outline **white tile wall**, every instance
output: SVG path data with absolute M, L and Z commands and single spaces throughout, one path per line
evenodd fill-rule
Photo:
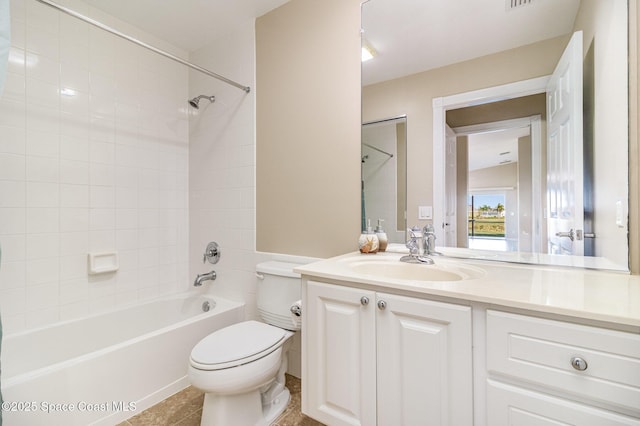
M 219 279 L 204 284 L 199 291 L 246 302 L 246 318 L 257 318 L 255 264 L 275 256 L 255 251 L 255 34 L 252 22 L 190 56 L 191 61 L 252 87 L 250 94 L 178 65 L 31 0 L 12 0 L 12 46 L 9 73 L 0 103 L 0 244 L 3 250 L 0 271 L 0 309 L 6 333 L 73 318 L 189 288 L 196 274 L 216 269 Z M 184 53 L 76 0 L 62 0 L 62 4 L 182 57 Z M 87 252 L 117 249 L 120 266 L 118 273 L 95 276 L 87 275 Z M 222 247 L 222 260 L 215 266 L 200 263 L 207 242 L 216 240 Z M 186 99 L 201 94 L 216 95 L 216 103 L 202 102 L 200 110 L 188 109 Z M 300 344 L 297 338 L 291 353 L 290 372 L 300 375 Z
M 205 282 L 201 291 L 207 291 L 216 295 L 246 302 L 246 318 L 257 318 L 255 265 L 268 256 L 255 253 L 255 86 L 254 82 L 255 54 L 255 34 L 253 22 L 248 22 L 236 31 L 196 52 L 190 56 L 191 61 L 252 88 L 248 94 L 239 89 L 192 71 L 189 75 L 190 97 L 203 94 L 217 96 L 214 104 L 202 99 L 199 110 L 190 109 L 190 156 L 189 171 L 190 197 L 189 201 L 190 219 L 190 268 L 191 282 L 200 273 L 215 269 L 219 275 L 215 282 Z M 216 241 L 221 245 L 222 256 L 217 265 L 203 264 L 201 255 L 209 241 Z
M 0 244 L 2 248 L 2 264 L 0 268 L 0 310 L 6 332 L 18 331 L 186 289 L 190 280 L 188 268 L 188 212 L 189 134 L 187 110 L 188 73 L 186 68 L 32 0 L 11 0 L 12 45 L 8 75 L 4 92 L 0 98 Z M 62 4 L 180 56 L 184 53 L 76 0 L 66 0 Z M 87 269 L 87 252 L 101 250 L 118 250 L 121 268 L 117 273 L 89 277 Z

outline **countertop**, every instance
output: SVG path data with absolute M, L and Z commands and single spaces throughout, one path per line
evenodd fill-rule
M 430 281 L 386 278 L 360 271 L 356 272 L 349 265 L 355 262 L 376 260 L 398 262 L 403 253 L 388 252 L 373 254 L 363 254 L 356 252 L 296 267 L 294 271 L 307 278 L 325 279 L 347 283 L 358 283 L 374 290 L 437 296 L 467 301 L 573 317 L 579 320 L 603 321 L 632 327 L 634 331 L 640 332 L 640 276 L 627 273 L 542 265 L 527 265 L 472 259 L 463 259 L 447 256 L 433 256 L 437 267 L 472 271 L 469 278 L 457 281 Z M 430 265 L 412 265 L 426 268 Z

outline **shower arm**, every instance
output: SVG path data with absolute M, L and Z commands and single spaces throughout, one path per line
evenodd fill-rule
M 184 60 L 176 56 L 148 44 L 130 36 L 92 19 L 51 1 L 47 0 L 37 0 L 37 1 L 81 20 L 87 23 L 102 29 L 108 32 L 154 52 L 174 61 L 182 64 L 190 68 L 229 84 L 249 93 L 251 89 L 247 86 L 242 85 L 236 82 L 197 65 Z
M 393 154 L 387 152 L 369 144 L 363 142 L 362 145 L 366 146 L 381 153 L 385 154 L 391 158 L 393 157 Z

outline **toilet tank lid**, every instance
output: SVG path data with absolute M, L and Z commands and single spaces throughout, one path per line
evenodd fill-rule
M 302 276 L 300 274 L 293 272 L 293 268 L 301 265 L 301 264 L 289 262 L 277 261 L 267 261 L 256 264 L 256 271 L 260 273 L 281 276 L 295 278 L 299 278 Z

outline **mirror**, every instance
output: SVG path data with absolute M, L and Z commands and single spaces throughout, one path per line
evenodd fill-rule
M 423 226 L 432 220 L 438 233 L 438 245 L 459 247 L 460 256 L 621 270 L 628 270 L 628 58 L 628 6 L 626 0 L 599 2 L 584 0 L 517 2 L 526 4 L 510 10 L 504 3 L 490 0 L 454 2 L 436 5 L 408 0 L 369 0 L 362 5 L 363 45 L 374 57 L 362 64 L 362 111 L 363 123 L 403 115 L 411 117 L 411 126 L 407 128 L 407 209 L 407 224 Z M 461 148 L 461 144 L 446 145 L 446 127 L 456 114 L 454 141 L 470 137 L 470 128 L 502 121 L 530 119 L 539 115 L 540 145 L 535 150 L 532 143 L 525 147 L 529 161 L 513 160 L 510 167 L 521 172 L 514 184 L 489 187 L 500 191 L 512 190 L 511 199 L 523 201 L 517 204 L 507 198 L 500 213 L 495 206 L 488 206 L 497 219 L 502 214 L 521 227 L 508 226 L 504 233 L 506 252 L 470 249 L 470 222 L 479 218 L 469 213 L 469 195 L 479 194 L 474 184 L 458 184 L 454 193 L 446 194 L 447 173 L 470 177 L 464 169 L 447 172 L 445 151 Z M 487 114 L 479 109 L 496 101 L 516 101 L 522 96 L 544 96 L 552 74 L 572 36 L 577 30 L 582 32 L 583 123 L 582 127 L 584 171 L 579 179 L 566 185 L 580 186 L 584 209 L 584 227 L 578 230 L 585 250 L 580 256 L 564 254 L 562 247 L 549 245 L 552 237 L 570 232 L 556 229 L 549 238 L 548 218 L 564 218 L 564 210 L 551 208 L 568 201 L 566 186 L 559 186 L 551 195 L 553 172 L 547 172 L 564 160 L 547 154 L 547 100 L 542 111 L 532 113 L 528 110 L 517 116 L 505 115 L 505 108 L 493 106 L 502 113 Z M 451 225 L 451 213 L 457 225 L 457 236 L 447 239 L 447 224 Z M 433 219 L 419 219 L 418 211 L 432 206 Z M 527 168 L 531 189 L 527 189 L 522 171 Z M 477 130 L 486 136 L 495 130 Z M 488 153 L 486 148 L 476 152 Z
M 379 225 L 385 230 L 389 243 L 405 243 L 406 220 L 406 117 L 402 116 L 363 124 L 361 142 L 362 146 L 361 169 L 362 207 L 361 212 L 362 230 L 366 230 L 370 221 L 372 226 Z

